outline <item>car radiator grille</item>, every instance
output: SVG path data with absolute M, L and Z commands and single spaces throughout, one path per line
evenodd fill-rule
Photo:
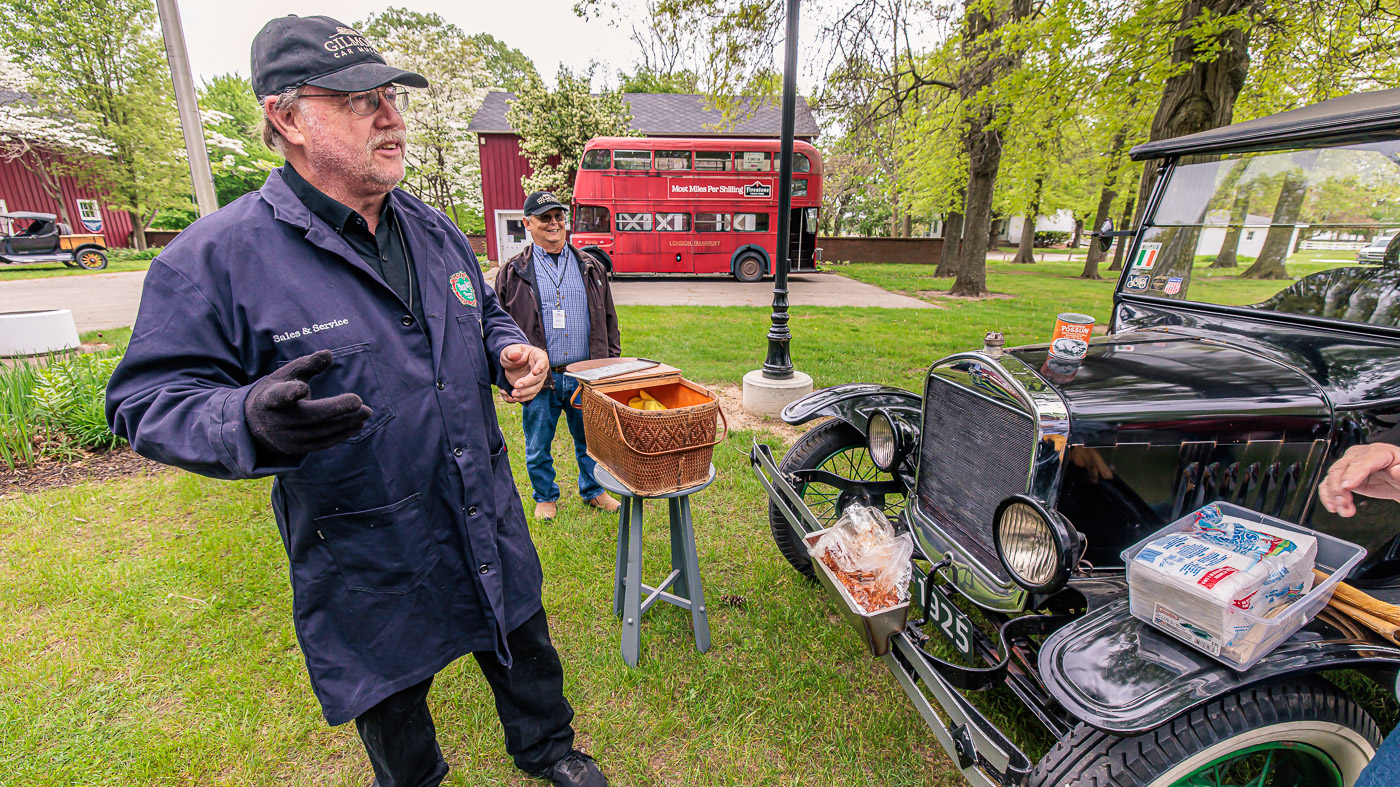
M 992 540 L 992 521 L 997 505 L 1009 495 L 1026 492 L 1036 434 L 1029 414 L 1015 411 L 960 386 L 933 376 L 929 383 L 924 405 L 924 421 L 917 493 L 921 512 L 939 525 L 945 533 L 996 576 L 1009 581 L 997 557 Z

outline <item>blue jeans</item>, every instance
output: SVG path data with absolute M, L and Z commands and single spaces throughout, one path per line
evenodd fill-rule
M 578 385 L 578 381 L 561 373 L 552 373 L 554 388 L 542 389 L 536 397 L 524 405 L 522 419 L 526 442 L 526 462 L 534 500 L 538 502 L 556 502 L 562 493 L 555 481 L 552 447 L 560 412 L 564 411 L 566 423 L 573 438 L 579 471 L 579 490 L 583 500 L 591 500 L 605 491 L 595 480 L 593 473 L 596 462 L 587 456 L 582 412 L 568 403 Z
M 1370 763 L 1363 771 L 1356 783 L 1355 787 L 1389 787 L 1400 783 L 1400 727 L 1396 728 L 1385 740 Z

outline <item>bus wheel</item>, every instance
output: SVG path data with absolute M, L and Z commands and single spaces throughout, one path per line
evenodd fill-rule
M 738 281 L 748 283 L 761 281 L 765 272 L 765 266 L 762 259 L 758 256 L 753 254 L 747 254 L 739 259 L 735 268 L 735 277 Z

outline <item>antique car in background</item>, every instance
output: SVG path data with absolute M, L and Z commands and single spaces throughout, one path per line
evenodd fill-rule
M 1400 604 L 1400 504 L 1360 499 L 1356 516 L 1345 520 L 1322 509 L 1314 494 L 1326 470 L 1350 445 L 1400 439 L 1400 238 L 1375 265 L 1357 263 L 1352 255 L 1371 238 L 1400 228 L 1400 89 L 1334 99 L 1315 106 L 1133 149 L 1135 160 L 1161 159 L 1161 169 L 1138 229 L 1096 234 L 1130 244 L 1104 335 L 1093 337 L 1081 362 L 1060 361 L 1042 344 L 1003 349 L 993 333 L 984 348 L 939 359 L 929 366 L 921 394 L 872 384 L 837 385 L 789 404 L 782 417 L 793 425 L 827 417 L 800 437 L 778 464 L 767 445 L 755 443 L 750 461 L 769 494 L 771 531 L 782 554 L 800 573 L 814 575 L 804 540 L 855 501 L 882 506 L 916 543 L 911 614 L 881 657 L 964 776 L 974 785 L 1351 785 L 1384 735 L 1355 692 L 1395 695 L 1400 649 L 1329 608 L 1248 671 L 1237 672 L 1130 617 L 1121 550 L 1206 503 L 1222 499 L 1354 542 L 1369 553 L 1347 582 L 1384 601 Z M 1057 743 L 1034 762 L 962 692 L 1004 687 L 1025 707 L 1011 714 L 1043 726 Z M 1047 340 L 1056 315 L 1045 314 Z
M 0 213 L 0 264 L 27 264 L 60 262 L 69 267 L 100 271 L 108 266 L 104 235 L 97 233 L 75 233 L 65 224 L 59 223 L 55 214 L 32 212 Z

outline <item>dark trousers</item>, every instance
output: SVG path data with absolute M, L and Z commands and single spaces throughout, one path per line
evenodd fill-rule
M 506 749 L 518 768 L 534 775 L 544 771 L 573 749 L 572 709 L 563 695 L 561 662 L 549 638 L 546 616 L 543 609 L 506 637 L 514 662 L 509 670 L 500 665 L 493 650 L 473 654 L 494 694 L 497 710 L 505 733 Z M 435 729 L 426 700 L 432 677 L 385 699 L 354 720 L 374 770 L 377 787 L 437 787 L 449 771 L 437 742 Z

